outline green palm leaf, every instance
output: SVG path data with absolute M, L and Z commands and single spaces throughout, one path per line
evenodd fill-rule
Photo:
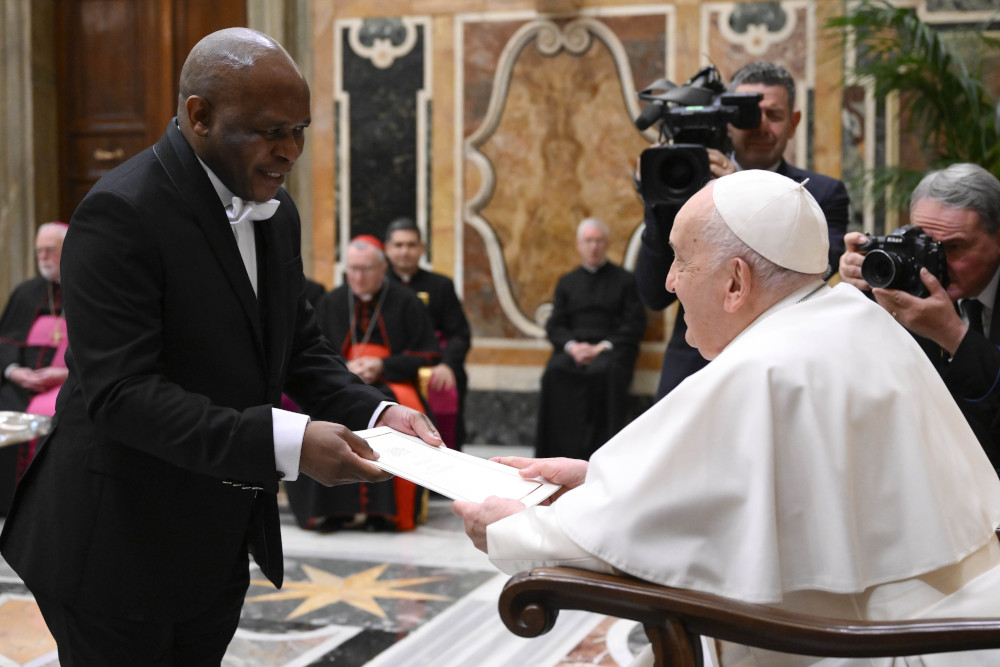
M 956 162 L 974 162 L 1000 177 L 1000 133 L 998 129 L 998 100 L 983 83 L 982 64 L 985 58 L 1000 55 L 1000 41 L 986 37 L 981 30 L 940 32 L 923 22 L 912 9 L 898 8 L 883 0 L 863 0 L 844 15 L 828 20 L 828 27 L 842 31 L 845 41 L 853 33 L 857 55 L 855 76 L 871 80 L 877 98 L 897 91 L 907 112 L 905 130 L 916 133 L 923 141 L 925 159 L 928 167 L 937 168 Z M 907 196 L 922 174 L 924 164 L 880 168 L 866 174 L 876 199 L 890 195 L 887 205 L 905 209 Z

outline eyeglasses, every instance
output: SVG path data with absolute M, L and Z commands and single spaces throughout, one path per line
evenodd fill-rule
M 374 265 L 354 266 L 345 266 L 345 272 L 350 273 L 369 273 L 374 272 L 382 268 L 382 264 L 372 264 Z

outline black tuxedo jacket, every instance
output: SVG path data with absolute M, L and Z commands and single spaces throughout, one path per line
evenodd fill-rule
M 675 301 L 677 296 L 665 290 L 664 284 L 674 256 L 668 242 L 670 227 L 683 202 L 675 205 L 646 205 L 644 215 L 645 228 L 643 232 L 635 270 L 637 285 L 644 304 L 652 310 L 662 310 Z M 844 237 L 847 231 L 849 215 L 849 197 L 843 181 L 798 168 L 782 160 L 776 172 L 799 182 L 809 179 L 805 187 L 813 196 L 825 214 L 829 230 L 829 275 L 837 270 L 840 257 L 845 250 Z M 683 308 L 679 308 L 676 321 L 665 354 L 656 396 L 657 400 L 668 393 L 688 376 L 704 367 L 708 362 L 685 341 L 686 327 L 683 317 Z
M 929 340 L 918 337 L 916 338 L 937 368 L 950 392 L 972 428 L 995 469 L 1000 472 L 1000 290 L 993 305 L 989 336 L 969 330 L 951 360 L 939 346 Z
M 67 356 L 69 375 L 57 401 L 56 424 L 21 483 L 0 541 L 3 554 L 32 591 L 108 615 L 154 620 L 182 618 L 212 600 L 249 548 L 265 574 L 280 586 L 283 567 L 276 497 L 279 481 L 273 449 L 271 405 L 279 405 L 283 390 L 311 416 L 363 429 L 383 397 L 347 371 L 323 337 L 305 300 L 298 213 L 287 192 L 279 192 L 280 207 L 272 219 L 255 223 L 259 271 L 259 298 L 254 294 L 222 204 L 189 144 L 172 121 L 158 143 L 101 178 L 74 213 L 62 255 L 65 315 L 72 346 Z

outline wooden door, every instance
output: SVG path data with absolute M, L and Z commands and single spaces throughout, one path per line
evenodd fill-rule
M 179 73 L 189 49 L 204 35 L 224 27 L 246 25 L 245 0 L 58 0 L 56 15 L 57 55 L 57 93 L 59 109 L 60 217 L 68 221 L 77 204 L 103 174 L 156 141 L 176 111 Z

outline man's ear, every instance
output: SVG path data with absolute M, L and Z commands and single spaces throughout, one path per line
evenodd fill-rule
M 211 106 L 205 98 L 194 95 L 188 97 L 185 103 L 185 109 L 189 126 L 191 127 L 194 133 L 200 136 L 207 136 L 211 118 Z
M 753 276 L 749 265 L 743 258 L 734 258 L 729 261 L 728 268 L 729 272 L 724 303 L 725 312 L 733 313 L 741 309 L 748 301 L 752 287 Z
M 794 134 L 795 130 L 800 122 L 802 113 L 801 110 L 796 109 L 792 112 L 790 120 L 790 126 L 791 130 L 789 134 L 790 136 Z

